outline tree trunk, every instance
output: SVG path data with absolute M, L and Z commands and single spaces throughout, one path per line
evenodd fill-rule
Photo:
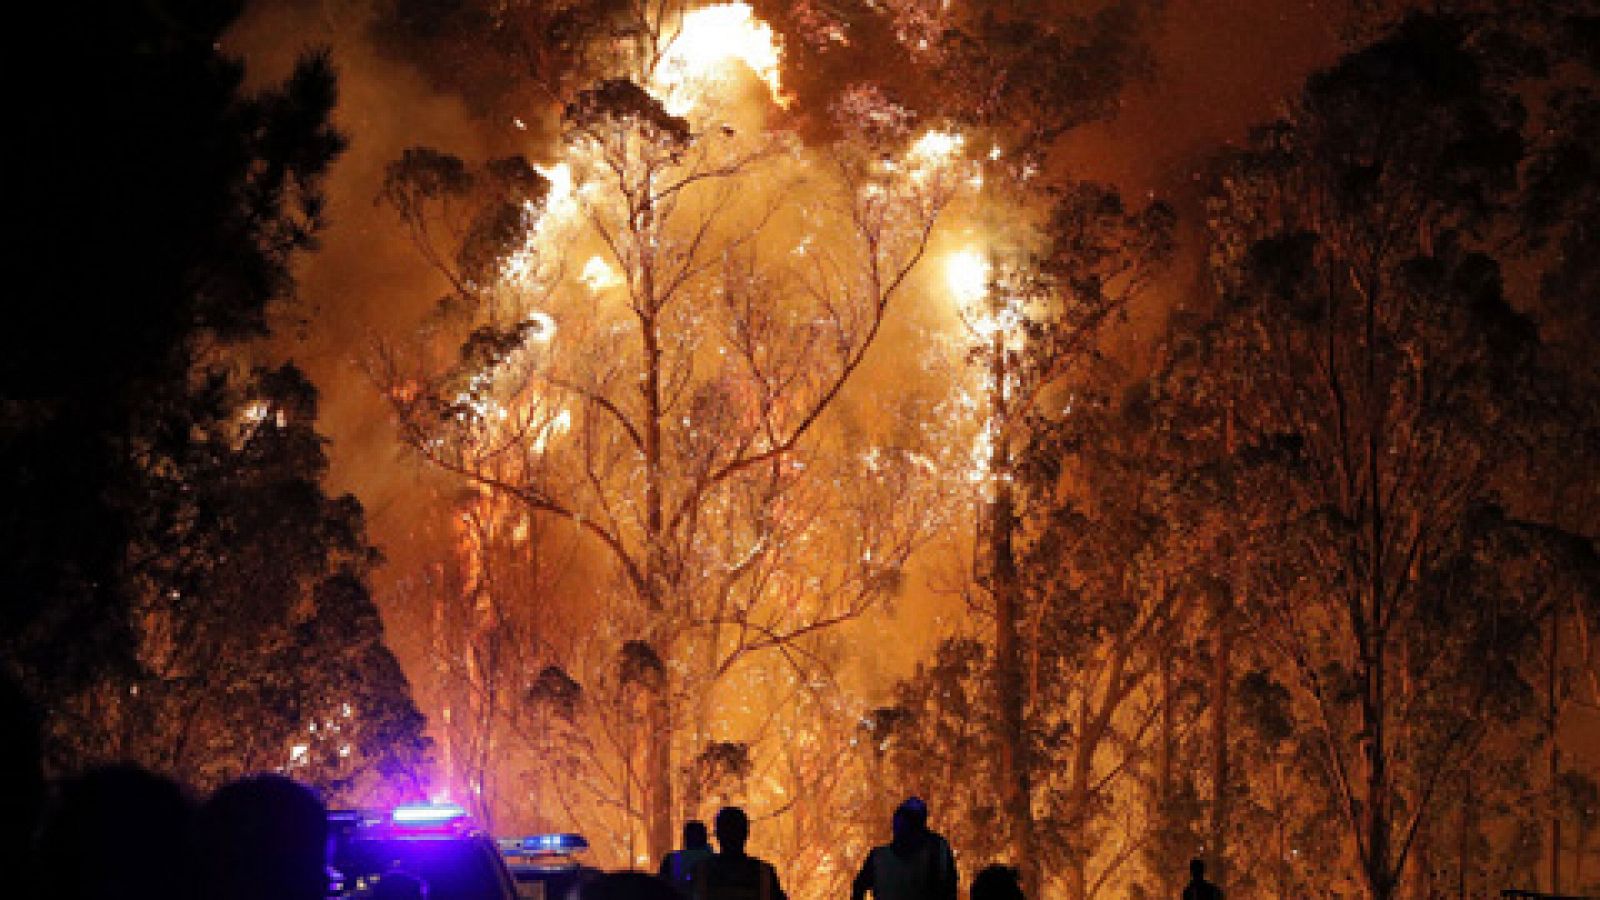
M 1469 864 L 1471 857 L 1471 836 L 1473 803 L 1472 784 L 1472 773 L 1470 768 L 1463 771 L 1463 789 L 1458 838 L 1458 897 L 1463 900 L 1468 896 Z
M 672 724 L 666 688 L 664 684 L 660 696 L 653 697 L 647 717 L 647 726 L 645 770 L 646 787 L 643 799 L 643 808 L 646 825 L 646 851 L 652 864 L 673 849 L 674 839 L 672 824 Z
M 1160 822 L 1169 835 L 1174 823 L 1172 819 L 1174 748 L 1176 737 L 1176 703 L 1174 685 L 1174 666 L 1171 653 L 1163 653 L 1160 663 L 1161 699 L 1160 737 L 1158 749 L 1154 820 Z M 1170 840 L 1162 840 L 1161 851 L 1157 859 L 1157 873 L 1163 896 L 1172 897 L 1178 894 L 1181 860 L 1172 857 Z
M 1087 866 L 1087 848 L 1080 846 L 1076 847 L 1074 852 L 1064 866 L 1063 879 L 1065 890 L 1066 900 L 1086 900 L 1088 891 Z
M 1385 671 L 1384 650 L 1380 641 L 1373 639 L 1374 646 L 1369 656 L 1361 707 L 1361 722 L 1365 745 L 1365 805 L 1361 823 L 1367 851 L 1363 868 L 1371 900 L 1390 900 L 1394 896 L 1395 878 L 1391 858 L 1391 805 L 1385 727 Z
M 1405 868 L 1406 894 L 1412 900 L 1428 900 L 1436 896 L 1433 884 L 1433 843 L 1428 824 L 1424 822 L 1419 828 L 1407 860 Z
M 990 588 L 995 604 L 996 636 L 996 684 L 1002 731 L 998 771 L 1000 800 L 1009 831 L 1014 862 L 1020 869 L 1025 895 L 1037 898 L 1040 884 L 1031 802 L 1031 784 L 1026 733 L 1026 686 L 1023 678 L 1019 637 L 1020 591 L 1013 541 L 1015 518 L 1009 451 L 1004 425 L 1007 416 L 1005 334 L 997 329 L 991 351 L 991 425 L 996 437 L 990 468 L 994 491 L 990 528 Z
M 1214 614 L 1215 630 L 1215 651 L 1210 703 L 1212 718 L 1212 799 L 1210 811 L 1208 853 L 1213 880 L 1224 884 L 1227 877 L 1227 838 L 1230 816 L 1228 789 L 1231 775 L 1229 753 L 1230 734 L 1228 726 L 1230 698 L 1232 638 L 1230 618 L 1231 605 L 1229 596 L 1221 596 Z
M 639 317 L 643 356 L 640 388 L 645 405 L 643 443 L 645 471 L 645 578 L 644 615 L 651 624 L 647 634 L 649 646 L 657 653 L 663 668 L 646 716 L 644 788 L 642 802 L 646 836 L 646 851 L 652 864 L 673 849 L 672 807 L 672 649 L 667 639 L 668 627 L 677 610 L 671 609 L 670 575 L 665 557 L 665 463 L 662 421 L 666 413 L 662 390 L 663 351 L 661 343 L 655 260 L 649 249 L 655 246 L 658 223 L 648 211 L 638 220 L 639 278 L 645 309 Z
M 1558 609 L 1553 607 L 1550 611 L 1547 681 L 1548 776 L 1549 782 L 1548 810 L 1549 818 L 1549 893 L 1561 894 L 1560 862 L 1561 846 L 1561 813 L 1559 791 L 1560 763 L 1560 749 L 1556 734 L 1559 718 L 1559 698 L 1558 694 L 1560 614 Z

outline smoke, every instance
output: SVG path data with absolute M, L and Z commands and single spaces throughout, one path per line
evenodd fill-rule
M 1117 350 L 1136 364 L 1147 359 L 1171 309 L 1206 305 L 1205 275 L 1202 269 L 1205 173 L 1209 161 L 1226 146 L 1241 142 L 1252 126 L 1274 118 L 1310 72 L 1332 63 L 1343 48 L 1341 35 L 1353 11 L 1351 0 L 1239 0 L 1222 4 L 1211 0 L 1170 0 L 1151 40 L 1156 67 L 1152 77 L 1124 92 L 1117 117 L 1086 125 L 1068 135 L 1052 161 L 1054 168 L 1073 177 L 1114 183 L 1129 199 L 1159 198 L 1174 206 L 1179 216 L 1179 253 L 1165 279 L 1154 288 L 1145 307 L 1132 310 L 1128 328 L 1117 338 Z

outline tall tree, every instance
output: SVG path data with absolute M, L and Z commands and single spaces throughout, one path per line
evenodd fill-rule
M 168 412 L 167 439 L 150 442 L 141 458 L 148 516 L 128 551 L 139 562 L 132 585 L 137 658 L 144 673 L 129 684 L 114 679 L 92 699 L 112 738 L 89 732 L 84 757 L 97 753 L 142 761 L 203 788 L 254 770 L 285 769 L 320 786 L 333 799 L 369 802 L 423 795 L 427 746 L 408 685 L 383 640 L 383 629 L 365 581 L 378 556 L 366 542 L 362 509 L 352 496 L 329 497 L 321 485 L 327 466 L 323 439 L 314 431 L 317 392 L 293 366 L 238 373 L 213 369 L 182 412 Z
M 6 405 L 0 415 L 0 445 L 6 475 L 3 655 L 49 712 L 49 759 L 55 772 L 77 768 L 120 746 L 174 699 L 165 650 L 199 654 L 248 641 L 248 623 L 263 625 L 261 652 L 210 659 L 238 666 L 208 691 L 193 667 L 184 666 L 185 700 L 209 706 L 209 719 L 235 717 L 224 741 L 256 748 L 243 754 L 189 745 L 164 757 L 152 744 L 152 762 L 211 774 L 287 760 L 288 731 L 330 719 L 343 735 L 320 766 L 331 787 L 367 757 L 416 749 L 421 726 L 361 581 L 370 562 L 355 501 L 321 494 L 321 443 L 312 430 L 313 394 L 293 371 L 236 375 L 230 356 L 242 341 L 265 334 L 271 310 L 292 293 L 291 265 L 323 227 L 321 181 L 345 140 L 331 123 L 336 81 L 326 54 L 312 53 L 279 85 L 254 94 L 243 89 L 243 66 L 218 52 L 220 36 L 240 10 L 227 3 L 120 7 L 86 22 L 56 10 L 45 15 L 33 35 L 61 49 L 55 63 L 74 77 L 43 81 L 22 94 L 17 114 L 39 137 L 25 148 L 33 176 L 20 188 L 14 211 L 31 222 L 21 253 L 30 259 L 3 340 Z M 293 563 L 278 571 L 267 565 L 269 547 L 297 541 Z M 244 429 L 245 411 L 257 401 L 272 414 Z M 307 530 L 295 536 L 271 532 L 276 515 Z M 263 715 L 218 701 L 234 690 Z M 97 153 L 108 131 L 120 135 L 116 152 Z M 205 635 L 191 647 L 166 638 Z M 101 116 L 63 115 L 81 109 L 102 109 Z M 265 578 L 257 595 L 243 579 Z M 80 355 L 64 366 L 64 346 Z
M 1513 435 L 1528 422 L 1535 334 L 1505 301 L 1497 262 L 1474 241 L 1511 184 L 1521 152 L 1517 98 L 1494 87 L 1457 19 L 1418 17 L 1310 80 L 1288 118 L 1260 131 L 1224 179 L 1213 208 L 1213 260 L 1225 299 L 1211 362 L 1226 381 L 1240 433 L 1238 459 L 1247 466 L 1237 505 L 1266 528 L 1253 530 L 1251 609 L 1259 635 L 1272 643 L 1291 672 L 1304 727 L 1312 730 L 1369 897 L 1394 897 L 1419 831 L 1435 808 L 1442 783 L 1525 687 L 1511 665 L 1530 635 L 1526 606 L 1490 590 L 1502 520 L 1493 512 L 1497 480 L 1518 451 Z
M 906 112 L 880 103 L 856 118 L 858 132 L 818 159 L 803 203 L 792 148 L 752 119 L 727 125 L 717 93 L 677 74 L 684 64 L 665 38 L 640 50 L 646 79 L 608 78 L 577 94 L 565 111 L 567 164 L 542 174 L 518 159 L 495 162 L 479 176 L 454 159 L 419 149 L 394 165 L 385 193 L 451 287 L 450 305 L 464 310 L 470 333 L 456 363 L 413 371 L 391 357 L 383 373 L 407 442 L 440 467 L 581 533 L 607 560 L 615 591 L 601 618 L 642 726 L 626 729 L 641 742 L 620 786 L 634 799 L 651 855 L 670 848 L 680 760 L 694 756 L 709 724 L 695 719 L 726 679 L 763 652 L 804 668 L 804 638 L 858 616 L 897 587 L 899 568 L 931 519 L 908 490 L 921 471 L 918 430 L 902 422 L 861 430 L 862 441 L 823 437 L 817 424 L 835 410 L 926 250 L 937 218 L 961 182 L 957 165 L 914 141 Z M 466 206 L 461 242 L 452 242 L 449 216 Z M 776 225 L 798 230 L 798 249 Z
M 955 832 L 978 859 L 1014 859 L 1040 888 L 1061 884 L 1071 897 L 1093 896 L 1135 855 L 1139 834 L 1108 854 L 1095 854 L 1096 835 L 1111 837 L 1113 787 L 1132 773 L 1132 734 L 1143 734 L 1151 720 L 1129 725 L 1129 712 L 1159 655 L 1152 646 L 1169 634 L 1174 595 L 1157 589 L 1151 544 L 1159 539 L 1150 523 L 1160 492 L 1150 486 L 1154 473 L 1139 462 L 1149 457 L 1150 430 L 1137 399 L 1124 405 L 1118 377 L 1099 354 L 1107 328 L 1144 292 L 1171 252 L 1171 211 L 1159 204 L 1129 210 L 1113 189 L 1076 183 L 1059 190 L 1038 239 L 1043 249 L 1027 260 L 1000 264 L 987 278 L 977 258 L 963 316 L 976 338 L 970 356 L 980 370 L 974 400 L 983 422 L 978 460 L 961 459 L 981 488 L 975 605 L 994 621 L 993 649 L 969 640 L 951 642 L 901 690 L 895 761 L 899 778 L 924 787 L 953 818 L 985 823 L 998 811 L 1002 827 Z M 974 708 L 973 693 L 988 693 L 988 709 Z

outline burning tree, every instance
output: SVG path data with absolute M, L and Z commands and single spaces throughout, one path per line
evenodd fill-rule
M 642 824 L 649 853 L 662 854 L 673 842 L 672 818 L 702 802 L 679 769 L 716 735 L 755 713 L 729 685 L 767 653 L 808 681 L 817 638 L 897 590 L 902 563 L 933 520 L 925 495 L 913 490 L 931 466 L 915 416 L 822 432 L 824 417 L 846 422 L 848 394 L 896 299 L 906 293 L 940 214 L 964 180 L 935 131 L 918 140 L 906 112 L 869 94 L 846 106 L 850 136 L 817 153 L 763 126 L 765 111 L 734 104 L 725 64 L 742 60 L 772 103 L 782 103 L 769 34 L 741 7 L 711 7 L 674 19 L 647 19 L 616 57 L 634 62 L 628 77 L 610 77 L 574 94 L 563 110 L 565 160 L 542 170 L 515 159 L 492 162 L 479 174 L 453 158 L 418 149 L 393 166 L 384 194 L 451 287 L 447 301 L 470 331 L 455 362 L 441 367 L 387 353 L 378 368 L 406 439 L 426 460 L 469 481 L 492 503 L 510 498 L 547 527 L 571 529 L 604 557 L 608 582 L 589 596 L 594 645 L 554 662 L 583 692 L 590 717 L 577 728 L 593 746 L 609 734 L 610 789 L 602 798 Z
M 994 624 L 994 642 L 953 639 L 897 691 L 897 706 L 875 726 L 898 776 L 930 795 L 955 825 L 961 845 L 972 858 L 1019 860 L 1040 886 L 1060 885 L 1070 897 L 1093 896 L 1132 856 L 1145 838 L 1139 826 L 1118 833 L 1112 822 L 1124 813 L 1111 801 L 1128 775 L 1152 719 L 1133 710 L 1172 630 L 1176 595 L 1160 589 L 1159 530 L 1150 527 L 1162 499 L 1151 459 L 1152 434 L 1118 402 L 1120 373 L 1100 353 L 1109 326 L 1142 294 L 1171 252 L 1172 213 L 1161 204 L 1128 210 L 1114 189 L 1079 183 L 1059 190 L 1037 238 L 1042 250 L 995 266 L 972 250 L 952 257 L 947 271 L 973 341 L 968 353 L 979 382 L 966 403 L 983 423 L 961 478 L 976 487 L 977 541 L 971 570 L 957 576 L 972 605 Z M 998 814 L 1001 828 L 986 826 Z

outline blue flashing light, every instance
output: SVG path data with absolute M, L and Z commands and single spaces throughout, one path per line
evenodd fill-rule
M 437 826 L 449 824 L 465 818 L 467 813 L 460 805 L 448 803 L 444 804 L 427 804 L 405 805 L 395 807 L 390 815 L 394 825 Z
M 570 853 L 589 849 L 589 844 L 583 836 L 575 833 L 553 833 L 529 836 L 522 839 L 522 851 L 529 853 Z
M 387 820 L 387 815 L 380 811 L 371 809 L 332 809 L 327 812 L 327 821 L 331 829 L 337 831 L 382 824 Z

